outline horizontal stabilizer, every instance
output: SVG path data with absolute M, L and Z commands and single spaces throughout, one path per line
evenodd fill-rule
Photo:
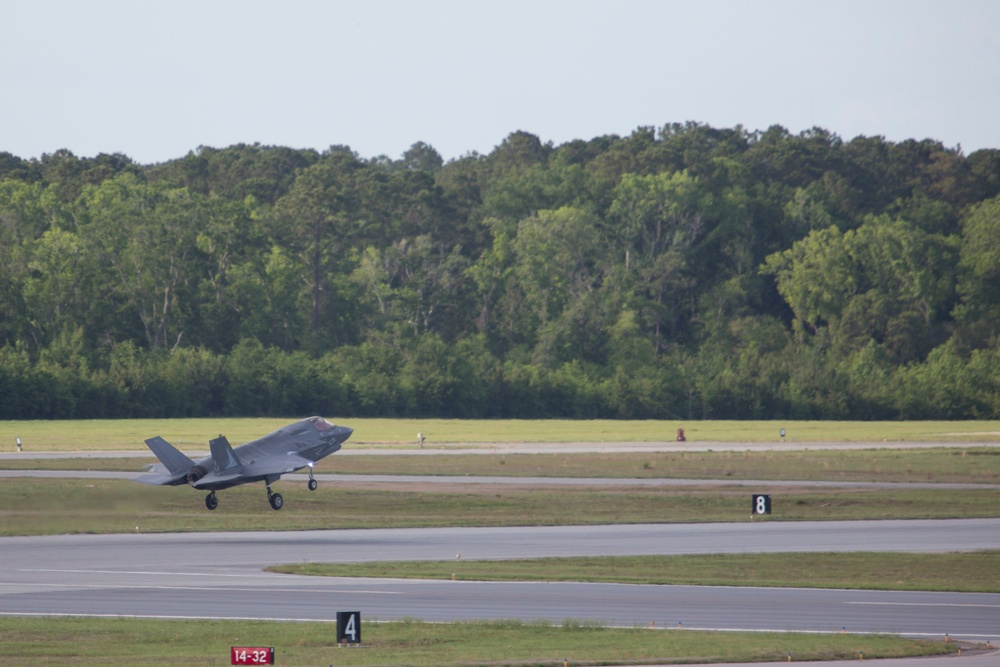
M 151 485 L 178 485 L 186 482 L 186 473 L 166 474 L 153 472 L 134 478 L 134 481 Z
M 191 459 L 175 448 L 159 436 L 144 441 L 151 450 L 172 475 L 189 471 L 195 464 Z

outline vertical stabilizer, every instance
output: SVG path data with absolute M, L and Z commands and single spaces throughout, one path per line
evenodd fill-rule
M 211 456 L 215 474 L 220 475 L 231 475 L 241 473 L 243 467 L 233 449 L 226 438 L 220 435 L 219 437 L 210 441 Z

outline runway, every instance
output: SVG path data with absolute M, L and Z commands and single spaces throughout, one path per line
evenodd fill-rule
M 937 552 L 1000 548 L 1000 519 L 935 521 L 784 522 L 496 528 L 461 528 L 245 533 L 84 535 L 0 538 L 0 615 L 74 615 L 333 621 L 338 610 L 360 609 L 366 621 L 412 618 L 434 621 L 479 619 L 578 620 L 620 626 L 717 630 L 885 633 L 997 643 L 1000 639 L 1000 594 L 978 594 L 568 583 L 501 583 L 300 577 L 263 572 L 267 565 L 291 562 L 352 562 L 408 559 L 461 560 L 544 556 L 855 551 Z M 493 484 L 635 486 L 701 486 L 909 488 L 993 488 L 997 485 L 746 480 L 446 477 L 316 474 L 322 483 L 431 484 Z M 139 473 L 60 471 L 0 471 L 0 477 L 72 477 L 132 479 Z M 963 658 L 958 665 L 1000 665 L 1000 654 Z M 920 666 L 938 665 L 938 659 L 921 659 Z M 289 481 L 306 477 L 287 474 Z
M 476 476 L 388 475 L 320 473 L 313 475 L 319 482 L 335 484 L 389 484 L 402 489 L 409 485 L 445 485 L 468 484 L 531 486 L 656 487 L 705 487 L 709 486 L 730 487 L 736 486 L 762 489 L 783 488 L 843 488 L 888 490 L 925 489 L 992 490 L 1000 489 L 997 484 L 969 483 L 898 482 L 790 480 L 695 479 L 675 478 L 616 478 Z M 0 470 L 0 478 L 61 478 L 134 480 L 144 473 L 132 472 L 61 470 Z M 281 480 L 305 482 L 309 476 L 301 473 L 285 473 Z
M 460 528 L 287 532 L 18 537 L 0 539 L 0 614 L 76 615 L 304 620 L 333 620 L 337 610 L 360 609 L 368 620 L 416 618 L 437 622 L 468 619 L 587 620 L 611 625 L 695 629 L 827 632 L 879 632 L 996 642 L 1000 636 L 1000 594 L 977 594 L 566 583 L 538 584 L 320 578 L 263 573 L 264 566 L 284 562 L 422 559 L 442 560 L 583 555 L 875 550 L 930 551 L 1000 548 L 1000 519 L 952 521 L 814 522 L 493 528 Z

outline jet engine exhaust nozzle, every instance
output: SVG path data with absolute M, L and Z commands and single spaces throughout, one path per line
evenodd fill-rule
M 188 473 L 186 479 L 191 486 L 195 485 L 197 481 L 204 477 L 208 472 L 206 468 L 200 465 L 195 465 Z

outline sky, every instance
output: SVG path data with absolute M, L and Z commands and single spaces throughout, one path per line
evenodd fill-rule
M 179 158 L 203 145 L 218 148 L 240 143 L 323 149 L 346 144 L 365 159 L 382 155 L 395 159 L 417 141 L 432 145 L 446 160 L 490 151 L 512 132 L 525 130 L 554 145 L 686 121 L 758 131 L 778 124 L 796 134 L 817 125 L 844 138 L 880 135 L 891 141 L 932 139 L 968 154 L 982 148 L 1000 148 L 1000 2 L 989 0 L 606 0 L 409 0 L 325 1 L 313 0 L 0 0 L 0 150 L 28 159 L 65 148 L 82 157 L 121 152 L 143 165 Z

